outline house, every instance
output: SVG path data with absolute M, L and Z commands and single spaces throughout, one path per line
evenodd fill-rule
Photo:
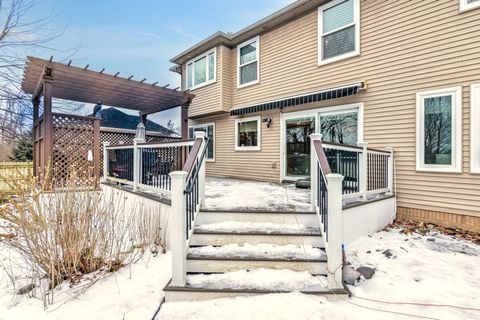
M 397 216 L 480 231 L 480 49 L 480 0 L 371 1 L 365 0 L 300 0 L 235 33 L 217 32 L 171 59 L 175 66 L 171 70 L 181 74 L 183 90 L 188 90 L 196 96 L 189 108 L 190 135 L 196 130 L 206 131 L 210 139 L 208 148 L 206 170 L 208 176 L 238 178 L 277 182 L 297 180 L 310 176 L 310 133 L 322 133 L 322 141 L 352 145 L 364 142 L 376 149 L 393 148 L 395 156 L 395 187 L 397 199 Z

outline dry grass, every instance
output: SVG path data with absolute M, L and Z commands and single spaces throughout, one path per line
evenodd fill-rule
M 10 197 L 5 205 L 0 206 L 0 237 L 4 243 L 18 252 L 28 267 L 32 282 L 39 290 L 46 306 L 53 303 L 53 288 L 63 281 L 68 280 L 73 283 L 79 282 L 83 275 L 97 271 L 110 273 L 137 260 L 149 249 L 157 252 L 165 249 L 166 218 L 163 214 L 137 206 L 127 206 L 125 199 L 120 192 L 114 192 L 106 196 L 102 192 L 86 190 L 76 182 L 71 185 L 66 184 L 63 188 L 49 193 L 42 192 L 46 187 L 33 178 L 20 186 L 15 186 L 15 196 Z

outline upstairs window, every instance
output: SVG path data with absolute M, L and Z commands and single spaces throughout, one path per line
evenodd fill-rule
M 241 44 L 237 48 L 237 60 L 238 87 L 254 84 L 259 82 L 259 38 L 258 36 L 254 38 Z
M 214 123 L 210 123 L 208 124 L 202 124 L 191 126 L 189 128 L 189 138 L 192 139 L 194 138 L 194 133 L 195 131 L 199 131 L 206 132 L 209 139 L 209 141 L 207 147 L 207 151 L 205 155 L 206 161 L 215 161 L 215 152 L 214 148 L 215 144 L 215 125 Z
M 480 173 L 480 84 L 475 84 L 471 86 L 471 123 L 471 173 Z
M 460 0 L 460 11 L 465 11 L 480 7 L 480 0 Z
M 195 89 L 208 84 L 212 83 L 216 81 L 216 48 L 215 48 L 187 62 L 187 66 L 186 79 L 187 89 Z
M 417 170 L 424 171 L 449 172 L 461 172 L 461 123 L 462 119 L 461 110 L 461 87 L 448 89 L 417 93 Z
M 318 41 L 319 47 L 319 64 L 324 64 L 353 56 L 359 54 L 359 43 L 360 39 L 359 32 L 359 0 L 336 0 L 318 8 L 318 21 L 319 37 Z

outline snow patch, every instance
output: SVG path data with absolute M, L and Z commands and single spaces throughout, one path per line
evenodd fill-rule
M 251 258 L 288 259 L 319 259 L 326 258 L 325 252 L 318 248 L 314 248 L 309 245 L 302 247 L 294 245 L 283 245 L 279 246 L 274 244 L 256 244 L 258 245 L 245 244 L 241 245 L 237 244 L 231 244 L 218 247 L 209 246 L 190 248 L 188 253 L 203 256 L 212 256 L 220 258 L 238 257 L 239 258 Z
M 223 222 L 201 225 L 195 227 L 195 230 L 199 231 L 220 232 L 259 232 L 272 233 L 276 232 L 287 233 L 310 233 L 314 234 L 319 233 L 319 229 L 310 227 L 300 224 L 282 224 L 268 223 L 246 222 L 226 221 Z
M 236 290 L 251 289 L 275 291 L 318 291 L 325 290 L 326 281 L 326 277 L 315 276 L 311 275 L 308 271 L 298 272 L 287 269 L 277 270 L 260 268 L 251 270 L 242 270 L 220 274 L 200 274 L 187 276 L 187 284 L 196 288 L 221 289 L 229 289 Z

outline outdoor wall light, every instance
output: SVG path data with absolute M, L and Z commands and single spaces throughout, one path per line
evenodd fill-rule
M 265 117 L 267 118 L 263 118 L 262 122 L 265 124 L 266 124 L 267 128 L 270 128 L 272 121 L 273 120 L 269 117 Z

